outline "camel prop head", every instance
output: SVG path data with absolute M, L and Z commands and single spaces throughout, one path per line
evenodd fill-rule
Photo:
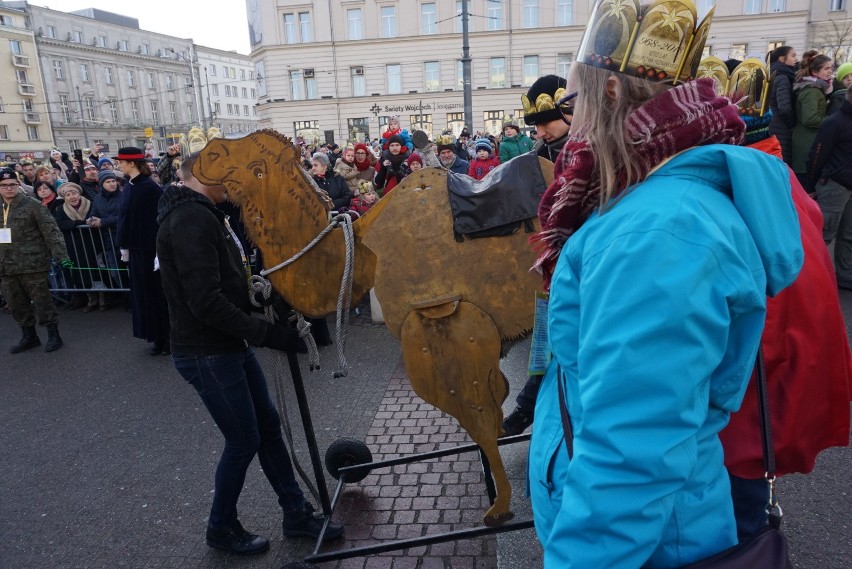
M 265 267 L 272 267 L 298 253 L 328 225 L 332 203 L 328 195 L 319 188 L 301 166 L 299 152 L 290 139 L 272 130 L 264 129 L 235 140 L 216 138 L 209 141 L 193 166 L 193 175 L 204 185 L 223 185 L 227 190 L 228 198 L 241 208 L 243 224 L 249 237 L 262 250 Z M 319 317 L 334 311 L 344 262 L 342 236 L 335 231 L 319 243 L 311 252 L 292 264 L 267 276 L 274 287 L 292 307 L 309 317 Z M 356 270 L 352 299 L 355 304 L 371 285 L 374 255 L 359 245 L 359 253 L 365 260 L 362 271 Z

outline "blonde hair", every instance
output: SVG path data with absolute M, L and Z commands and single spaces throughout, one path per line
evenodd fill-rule
M 641 172 L 640 163 L 642 159 L 639 153 L 641 141 L 630 140 L 627 128 L 627 119 L 634 110 L 646 102 L 667 90 L 665 85 L 587 65 L 578 63 L 571 66 L 567 82 L 567 91 L 577 93 L 570 134 L 571 139 L 586 139 L 595 157 L 595 168 L 593 177 L 598 179 L 601 190 L 601 210 L 605 209 L 616 192 L 637 182 Z M 614 100 L 607 94 L 609 78 L 616 78 L 619 82 Z

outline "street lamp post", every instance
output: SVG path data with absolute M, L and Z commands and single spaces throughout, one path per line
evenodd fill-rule
M 193 61 L 194 59 L 192 55 L 194 51 L 194 46 L 190 45 L 190 58 L 187 58 L 172 48 L 166 48 L 166 50 L 170 51 L 175 55 L 178 60 L 187 64 L 190 72 L 191 85 L 193 90 L 193 102 L 195 109 L 195 117 L 197 124 L 202 125 L 205 130 L 208 128 L 206 116 L 202 118 L 201 112 L 200 112 L 198 84 L 196 77 Z
M 82 104 L 79 85 L 75 85 L 78 101 L 80 115 L 84 136 L 84 143 L 86 148 L 90 147 L 89 146 L 89 141 L 88 132 L 86 126 L 86 121 Z

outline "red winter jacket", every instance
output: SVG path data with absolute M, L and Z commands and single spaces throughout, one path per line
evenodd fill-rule
M 832 262 L 822 234 L 823 218 L 819 207 L 806 193 L 791 170 L 792 196 L 799 218 L 805 262 L 797 279 L 775 297 L 767 300 L 766 322 L 761 342 L 766 366 L 766 375 L 778 475 L 813 471 L 817 454 L 830 446 L 848 446 L 850 429 L 850 394 L 852 390 L 852 361 Z M 761 479 L 764 474 L 756 388 L 753 376 L 739 412 L 732 415 L 729 425 L 720 434 L 725 453 L 725 464 L 731 474 L 746 479 Z M 780 145 L 774 136 L 751 147 L 782 158 Z
M 499 157 L 492 155 L 488 159 L 484 160 L 477 158 L 470 160 L 468 172 L 468 176 L 472 177 L 477 180 L 481 180 L 486 174 L 501 164 Z

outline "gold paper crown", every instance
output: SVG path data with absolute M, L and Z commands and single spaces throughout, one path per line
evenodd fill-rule
M 553 96 L 546 93 L 542 93 L 537 96 L 533 105 L 525 93 L 521 97 L 524 113 L 525 115 L 529 115 L 550 110 L 555 109 L 557 104 L 566 94 L 566 88 L 558 88 Z
M 730 98 L 732 102 L 738 105 L 741 115 L 756 116 L 763 116 L 768 108 L 768 96 L 770 88 L 770 72 L 768 66 L 758 58 L 750 58 L 743 61 L 729 74 L 727 66 L 723 61 L 713 56 L 702 59 L 695 77 L 710 77 L 715 81 L 717 93 Z
M 708 35 L 715 7 L 711 9 L 699 25 L 696 7 L 691 0 L 654 0 L 649 4 L 640 7 L 639 0 L 596 0 L 580 49 L 580 61 L 587 64 L 672 85 L 687 81 L 695 76 Z
M 188 156 L 191 154 L 202 150 L 210 140 L 222 137 L 221 131 L 216 127 L 210 127 L 206 133 L 199 127 L 192 127 L 186 135 L 181 134 L 179 141 L 181 147 L 181 151 L 184 156 Z
M 436 140 L 436 144 L 445 146 L 454 145 L 455 141 L 453 137 L 447 134 L 448 135 L 443 135 L 439 136 Z

